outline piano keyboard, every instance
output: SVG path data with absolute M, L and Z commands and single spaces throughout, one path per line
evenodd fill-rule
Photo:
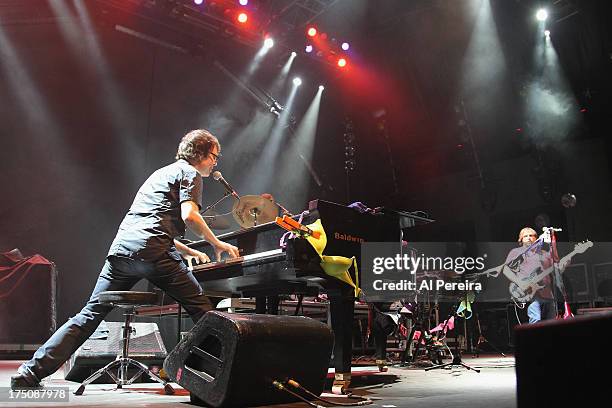
M 228 259 L 218 262 L 210 262 L 203 264 L 192 265 L 192 259 L 187 260 L 188 269 L 193 272 L 197 272 L 207 270 L 217 269 L 234 265 L 238 265 L 247 266 L 253 263 L 259 263 L 265 261 L 274 260 L 277 258 L 284 258 L 284 252 L 282 248 L 250 254 L 235 258 Z

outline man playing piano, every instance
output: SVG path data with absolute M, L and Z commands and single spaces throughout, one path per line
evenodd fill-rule
M 35 353 L 32 359 L 21 365 L 17 374 L 11 378 L 11 388 L 38 387 L 41 380 L 55 372 L 95 330 L 113 307 L 99 303 L 98 296 L 103 291 L 129 291 L 140 279 L 145 278 L 163 290 L 182 305 L 194 321 L 198 321 L 212 306 L 210 301 L 202 292 L 201 286 L 184 264 L 181 257 L 194 258 L 201 262 L 211 261 L 204 253 L 189 248 L 174 238 L 184 235 L 187 227 L 214 246 L 217 258 L 225 251 L 232 257 L 238 257 L 238 249 L 234 246 L 219 240 L 206 224 L 199 212 L 202 200 L 202 178 L 210 175 L 220 155 L 220 145 L 216 137 L 205 130 L 198 129 L 190 132 L 184 136 L 179 144 L 175 162 L 156 171 L 146 180 L 139 190 L 115 237 L 90 298 L 82 310 L 63 325 Z

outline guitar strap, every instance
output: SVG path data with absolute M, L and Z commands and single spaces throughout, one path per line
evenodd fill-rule
M 528 247 L 520 254 L 516 257 L 510 261 L 505 264 L 512 270 L 515 274 L 520 269 L 520 265 L 524 262 L 526 254 L 530 251 L 540 251 L 544 240 L 540 237 L 532 244 Z

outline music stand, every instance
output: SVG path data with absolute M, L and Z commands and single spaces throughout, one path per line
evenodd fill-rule
M 456 337 L 453 358 L 451 362 L 427 368 L 425 368 L 425 371 L 433 370 L 434 369 L 443 368 L 455 365 L 462 367 L 466 369 L 475 371 L 479 373 L 480 369 L 476 369 L 462 362 L 461 357 L 461 353 L 458 344 L 458 339 L 456 335 Z M 446 328 L 451 317 L 458 317 L 457 310 L 460 304 L 451 312 L 446 320 L 442 329 L 443 333 Z M 467 292 L 466 295 L 466 303 L 467 301 Z

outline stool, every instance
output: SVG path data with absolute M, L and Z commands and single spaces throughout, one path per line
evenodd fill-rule
M 130 337 L 133 330 L 131 323 L 137 306 L 152 305 L 157 303 L 158 299 L 157 294 L 152 292 L 116 291 L 106 291 L 99 294 L 99 303 L 123 308 L 125 318 L 122 337 L 122 353 L 113 361 L 89 376 L 74 393 L 76 395 L 82 395 L 87 385 L 94 381 L 105 373 L 109 375 L 120 389 L 125 385 L 130 385 L 143 373 L 148 375 L 150 379 L 160 383 L 164 386 L 165 393 L 169 395 L 174 393 L 174 390 L 169 383 L 164 380 L 150 371 L 147 366 L 128 357 Z M 131 365 L 139 370 L 132 377 L 128 379 L 128 369 Z

